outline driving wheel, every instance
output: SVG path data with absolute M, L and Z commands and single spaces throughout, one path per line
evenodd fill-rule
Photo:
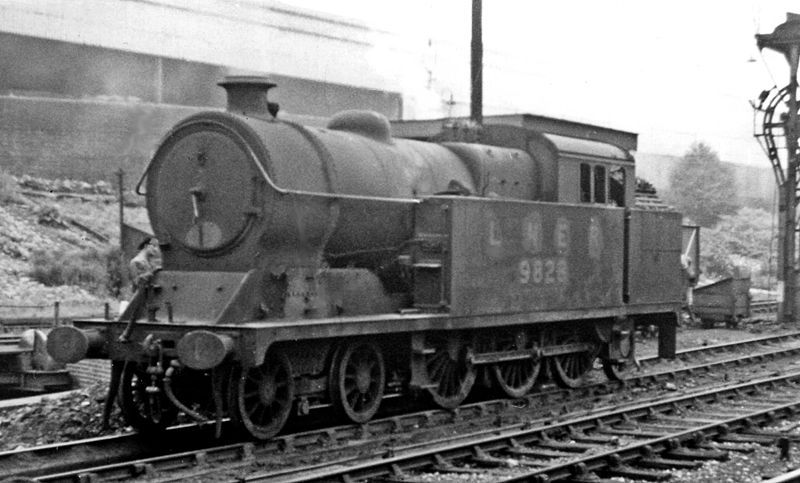
M 427 389 L 434 402 L 442 408 L 452 409 L 460 405 L 468 395 L 475 381 L 475 368 L 468 360 L 468 347 L 457 334 L 449 334 L 444 336 L 427 336 L 426 345 L 434 350 L 427 355 L 425 363 L 428 379 L 432 385 Z
M 579 387 L 583 382 L 586 374 L 592 369 L 594 360 L 596 356 L 596 351 L 590 350 L 582 350 L 584 351 L 575 352 L 553 356 L 551 359 L 553 374 L 557 383 L 563 387 L 572 388 Z M 557 338 L 557 345 L 580 343 L 584 341 L 575 334 L 567 334 Z
M 503 393 L 510 397 L 517 398 L 522 397 L 532 389 L 539 374 L 541 365 L 539 358 L 532 357 L 522 360 L 502 362 L 493 365 L 492 370 L 495 380 Z M 536 345 L 525 331 L 520 331 L 500 340 L 496 347 L 498 351 L 529 350 Z
M 378 410 L 383 396 L 386 376 L 383 358 L 380 348 L 372 342 L 354 342 L 343 347 L 339 350 L 334 358 L 334 363 L 331 381 L 329 381 L 331 389 L 331 398 L 338 412 L 354 422 L 363 423 L 371 419 Z
M 232 418 L 237 425 L 255 438 L 263 440 L 268 439 L 275 435 L 282 429 L 290 414 L 294 397 L 295 388 L 289 358 L 282 352 L 270 352 L 260 366 L 245 368 L 238 366 L 233 370 L 229 393 L 231 400 L 229 405 Z

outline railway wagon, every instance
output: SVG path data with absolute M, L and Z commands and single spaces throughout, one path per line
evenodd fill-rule
M 112 360 L 111 394 L 106 406 L 118 399 L 128 422 L 142 431 L 156 431 L 171 423 L 179 411 L 199 420 L 230 418 L 245 433 L 262 440 L 278 433 L 292 414 L 302 416 L 328 407 L 356 423 L 370 420 L 386 398 L 425 393 L 438 407 L 455 408 L 467 397 L 478 379 L 510 397 L 524 396 L 539 380 L 550 378 L 565 386 L 578 386 L 599 357 L 611 378 L 634 356 L 633 326 L 644 321 L 662 326 L 663 354 L 668 355 L 681 301 L 681 222 L 678 212 L 638 209 L 635 204 L 635 164 L 629 150 L 597 138 L 539 132 L 529 126 L 503 122 L 482 126 L 479 142 L 467 142 L 447 128 L 425 141 L 392 135 L 414 126 L 391 126 L 383 116 L 362 110 L 340 113 L 323 127 L 311 127 L 284 120 L 266 93 L 274 85 L 261 78 L 235 77 L 220 83 L 228 92 L 228 111 L 201 113 L 182 121 L 163 139 L 140 183 L 164 265 L 143 281 L 125 312 L 116 320 L 80 320 L 51 332 L 46 345 L 54 358 L 68 363 L 93 356 Z
M 22 394 L 35 394 L 70 389 L 74 383 L 72 377 L 64 366 L 56 363 L 47 354 L 45 346 L 46 341 L 44 331 L 33 329 L 28 329 L 16 334 L 0 333 L 0 398 L 18 396 Z

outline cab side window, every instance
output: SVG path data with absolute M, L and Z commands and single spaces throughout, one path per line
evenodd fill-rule
M 581 163 L 579 167 L 580 197 L 580 203 L 589 203 L 604 204 L 622 207 L 626 206 L 626 172 L 624 167 L 611 165 L 607 166 L 599 164 L 585 163 Z
M 594 168 L 594 203 L 606 203 L 606 171 L 605 167 L 597 164 Z
M 609 173 L 609 202 L 620 207 L 625 207 L 625 169 L 622 167 L 613 167 Z
M 592 187 L 591 166 L 586 163 L 580 163 L 580 202 L 585 203 L 590 203 L 592 200 L 592 196 L 591 191 Z

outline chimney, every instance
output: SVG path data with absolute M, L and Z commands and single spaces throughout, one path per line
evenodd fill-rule
M 264 77 L 256 76 L 227 76 L 217 84 L 227 91 L 227 110 L 232 113 L 268 119 L 275 118 L 279 109 L 278 103 L 268 102 L 268 90 L 277 86 Z

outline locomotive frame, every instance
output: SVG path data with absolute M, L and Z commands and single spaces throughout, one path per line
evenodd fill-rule
M 635 207 L 635 165 L 629 150 L 635 148 L 635 135 L 562 121 L 550 122 L 548 132 L 534 129 L 531 115 L 490 120 L 480 131 L 480 143 L 462 142 L 463 130 L 442 127 L 448 122 L 390 123 L 375 113 L 351 112 L 336 117 L 324 128 L 309 128 L 275 118 L 276 106 L 267 100 L 268 81 L 235 77 L 222 83 L 229 95 L 229 113 L 204 113 L 183 121 L 165 137 L 143 177 L 147 186 L 148 210 L 164 256 L 164 266 L 135 296 L 119 320 L 84 320 L 51 331 L 47 348 L 56 360 L 74 362 L 88 356 L 111 359 L 112 373 L 106 416 L 118 390 L 126 419 L 142 431 L 162 429 L 181 411 L 201 421 L 229 416 L 249 435 L 263 440 L 279 432 L 291 415 L 329 406 L 351 421 L 364 423 L 376 414 L 383 399 L 411 392 L 427 393 L 438 407 L 455 408 L 467 397 L 476 381 L 491 385 L 509 397 L 522 397 L 545 374 L 564 386 L 578 387 L 598 356 L 610 378 L 634 358 L 634 327 L 641 323 L 660 325 L 660 355 L 673 357 L 675 328 L 682 294 L 680 214 Z M 402 133 L 425 141 L 399 140 Z

